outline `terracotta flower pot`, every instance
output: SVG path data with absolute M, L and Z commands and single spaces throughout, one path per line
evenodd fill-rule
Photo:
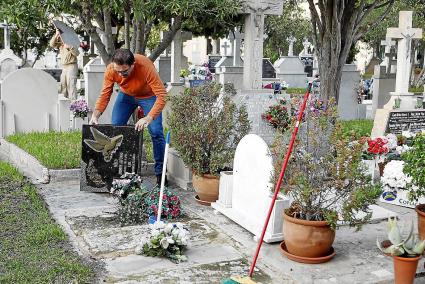
M 418 263 L 421 256 L 419 256 L 411 258 L 394 256 L 393 258 L 394 268 L 394 276 L 395 284 L 412 284 L 414 280 Z
M 210 202 L 214 202 L 218 199 L 219 191 L 219 178 L 215 176 L 211 175 L 207 175 L 199 176 L 195 174 L 193 174 L 192 179 L 193 186 L 200 200 Z
M 291 217 L 284 213 L 283 216 L 284 221 L 283 226 L 283 233 L 285 242 L 288 252 L 294 255 L 311 258 L 318 257 L 322 257 L 328 255 L 330 251 L 335 238 L 335 231 L 331 229 L 326 221 L 309 221 Z
M 417 212 L 418 220 L 418 227 L 419 237 L 422 241 L 423 240 L 425 239 L 425 204 L 420 204 L 415 207 L 415 211 Z

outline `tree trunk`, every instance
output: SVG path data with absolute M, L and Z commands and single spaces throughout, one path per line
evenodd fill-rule
M 124 37 L 125 43 L 124 47 L 127 49 L 130 49 L 130 23 L 131 25 L 130 16 L 130 11 L 126 9 L 124 13 Z
M 162 41 L 156 49 L 152 51 L 152 52 L 149 56 L 150 60 L 154 62 L 160 55 L 171 43 L 174 37 L 178 30 L 180 30 L 182 23 L 182 18 L 180 17 L 176 17 L 170 27 L 169 31 L 165 32 Z
M 105 64 L 109 64 L 111 59 L 111 56 L 107 51 L 104 44 L 103 44 L 99 35 L 96 30 L 96 29 L 95 25 L 94 27 L 91 21 L 92 17 L 92 11 L 91 4 L 86 2 L 87 1 L 82 1 L 81 4 L 82 11 L 80 18 L 83 28 L 91 38 L 93 43 L 95 44 L 102 59 L 105 63 Z
M 112 28 L 111 17 L 111 11 L 109 7 L 103 9 L 104 19 L 104 28 L 106 51 L 107 49 L 108 54 L 113 54 L 114 50 L 115 50 L 113 42 Z
M 144 37 L 145 39 L 142 46 L 141 47 L 141 54 L 146 54 L 146 50 L 149 39 L 150 34 L 151 32 L 152 26 L 152 22 L 149 22 L 145 24 L 145 28 Z
M 130 50 L 133 52 L 135 51 L 136 41 L 136 37 L 138 29 L 137 21 L 134 17 L 133 20 L 133 24 L 132 22 L 133 28 L 133 34 L 131 38 L 130 46 Z
M 145 38 L 145 23 L 142 21 L 144 20 L 138 20 L 136 21 L 137 25 L 137 33 L 135 34 L 136 38 L 134 53 L 138 54 L 142 54 L 141 49 L 143 48 L 141 48 L 144 42 Z

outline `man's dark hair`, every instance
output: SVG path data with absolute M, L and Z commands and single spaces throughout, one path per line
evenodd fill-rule
M 128 49 L 117 49 L 114 53 L 112 57 L 112 62 L 117 64 L 120 65 L 126 65 L 131 66 L 134 62 L 135 61 L 133 53 Z

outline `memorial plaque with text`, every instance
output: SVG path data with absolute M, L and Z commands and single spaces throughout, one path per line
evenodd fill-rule
M 390 112 L 387 125 L 386 132 L 396 134 L 400 134 L 404 131 L 409 131 L 415 133 L 420 132 L 425 130 L 425 110 L 419 110 L 417 111 L 394 111 Z
M 82 134 L 82 148 L 81 167 L 80 190 L 94 192 L 109 192 L 113 180 L 119 178 L 126 173 L 140 173 L 140 161 L 142 146 L 142 132 L 136 131 L 133 126 L 92 125 L 83 125 Z

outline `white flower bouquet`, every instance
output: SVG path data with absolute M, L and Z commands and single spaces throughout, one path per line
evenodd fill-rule
M 406 189 L 408 185 L 412 182 L 412 178 L 404 173 L 403 174 L 404 161 L 392 160 L 385 167 L 383 175 L 381 178 L 381 182 L 385 191 L 391 191 L 395 189 Z
M 187 260 L 187 257 L 183 254 L 188 245 L 189 237 L 189 231 L 180 223 L 172 223 L 166 224 L 163 222 L 157 222 L 150 225 L 151 229 L 151 234 L 149 239 L 143 239 L 140 244 L 135 249 L 136 254 L 142 254 L 148 256 L 164 256 L 170 259 L 172 262 L 179 263 Z

